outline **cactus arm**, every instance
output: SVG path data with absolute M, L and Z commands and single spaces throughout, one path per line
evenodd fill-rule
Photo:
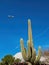
M 26 49 L 24 48 L 23 39 L 20 39 L 21 50 L 23 58 L 24 58 L 25 61 L 26 59 Z
M 39 47 L 38 51 L 38 55 L 36 56 L 35 63 L 40 61 L 41 55 L 42 55 L 41 51 L 41 47 Z
M 38 51 L 38 57 L 37 55 L 38 59 L 39 60 L 40 60 L 42 53 L 40 45 Z

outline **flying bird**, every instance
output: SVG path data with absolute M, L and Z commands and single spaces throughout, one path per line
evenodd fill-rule
M 14 18 L 14 16 L 12 15 L 8 15 L 8 18 Z

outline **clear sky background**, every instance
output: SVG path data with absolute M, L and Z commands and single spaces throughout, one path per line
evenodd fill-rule
M 27 21 L 29 17 L 31 19 L 32 27 L 32 31 L 34 43 L 34 45 L 37 51 L 39 45 L 43 48 L 41 49 L 45 49 L 49 48 L 49 0 L 0 0 L 0 60 L 4 55 L 8 54 L 12 54 L 13 55 L 20 51 L 20 38 L 23 38 L 24 40 L 25 46 L 26 48 L 26 40 L 28 39 L 27 35 L 28 37 L 27 32 L 28 34 L 27 29 L 27 25 L 28 27 Z M 15 17 L 13 18 L 8 18 L 8 15 L 12 15 Z

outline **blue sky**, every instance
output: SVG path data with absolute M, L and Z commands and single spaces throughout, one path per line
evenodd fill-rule
M 27 32 L 28 34 L 27 29 L 27 25 L 28 27 L 27 22 L 28 18 L 32 19 L 31 20 L 32 26 L 32 31 L 34 43 L 35 48 L 38 49 L 39 44 L 42 48 L 42 49 L 46 49 L 49 48 L 49 0 L 0 0 L 0 57 L 1 59 L 4 55 L 8 54 L 12 54 L 13 55 L 18 52 L 20 51 L 20 38 L 23 38 L 24 39 L 25 47 L 26 45 L 26 40 L 28 39 L 27 35 L 28 37 Z M 15 17 L 13 18 L 8 18 L 8 15 L 12 15 Z

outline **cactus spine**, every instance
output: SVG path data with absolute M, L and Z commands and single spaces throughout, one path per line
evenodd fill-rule
M 26 51 L 26 49 L 24 47 L 24 43 L 23 39 L 20 39 L 20 42 L 22 55 L 25 61 L 29 61 L 28 62 L 36 64 L 40 59 L 41 55 L 41 47 L 39 47 L 38 51 L 38 55 L 36 57 L 36 50 L 34 48 L 32 36 L 32 32 L 31 25 L 31 21 L 32 20 L 28 19 L 28 42 L 27 40 L 28 51 Z

